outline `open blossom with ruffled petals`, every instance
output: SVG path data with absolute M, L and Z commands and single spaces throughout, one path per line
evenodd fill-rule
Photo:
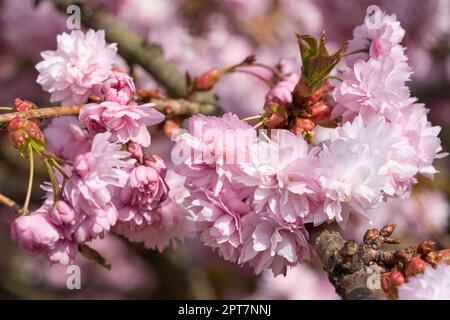
M 419 173 L 431 179 L 437 171 L 433 166 L 434 159 L 446 157 L 447 153 L 441 153 L 442 151 L 441 141 L 438 136 L 441 129 L 441 127 L 432 125 L 427 118 L 428 109 L 422 104 L 416 103 L 412 103 L 402 109 L 401 113 L 397 114 L 389 119 L 392 122 L 400 127 L 404 135 L 408 140 L 411 146 L 414 148 L 415 152 L 412 162 L 418 169 Z
M 86 33 L 76 29 L 69 34 L 63 33 L 57 36 L 57 49 L 54 51 L 45 51 L 41 53 L 44 60 L 35 66 L 39 73 L 37 81 L 43 89 L 51 94 L 50 102 L 61 102 L 65 105 L 85 103 L 96 87 L 102 85 L 105 80 L 109 77 L 114 62 L 116 58 L 117 48 L 116 44 L 106 44 L 105 38 L 105 34 L 103 30 L 95 31 L 91 29 Z
M 109 101 L 116 102 L 123 105 L 130 103 L 133 99 L 136 91 L 134 83 L 132 78 L 128 74 L 121 72 L 113 72 L 103 84 L 103 85 L 100 89 L 100 94 L 104 100 Z
M 242 222 L 242 235 L 244 242 L 239 259 L 238 263 L 242 264 L 247 263 L 254 268 L 255 273 L 259 274 L 265 269 L 271 269 L 274 275 L 286 274 L 288 266 L 294 266 L 310 257 L 309 246 L 307 241 L 309 237 L 307 231 L 302 227 L 297 227 L 265 217 L 261 217 L 254 213 L 250 213 L 243 217 Z
M 151 162 L 148 162 L 144 165 L 136 165 L 130 172 L 128 181 L 125 187 L 121 188 L 118 192 L 115 202 L 118 212 L 118 219 L 124 224 L 129 224 L 130 229 L 134 228 L 139 229 L 144 227 L 148 224 L 152 224 L 153 214 L 153 210 L 157 208 L 163 202 L 167 199 L 168 187 L 164 180 L 166 173 L 166 168 L 161 168 Z
M 321 160 L 321 174 L 319 182 L 325 194 L 324 210 L 329 219 L 334 219 L 339 223 L 345 225 L 349 213 L 352 210 L 366 217 L 367 210 L 374 208 L 383 200 L 383 191 L 390 190 L 390 179 L 386 171 L 384 158 L 380 155 L 374 154 L 368 145 L 364 144 L 357 140 L 348 140 L 340 139 L 328 144 L 323 144 L 323 150 L 319 156 Z
M 237 194 L 231 190 L 223 189 L 218 195 L 214 195 L 210 190 L 201 189 L 193 194 L 186 200 L 192 204 L 188 207 L 191 212 L 193 219 L 197 227 L 202 233 L 201 239 L 207 245 L 213 248 L 217 248 L 219 255 L 226 260 L 236 262 L 239 256 L 242 244 L 241 227 L 241 217 L 250 211 L 249 205 L 243 203 Z
M 63 240 L 63 236 L 60 229 L 52 223 L 47 208 L 43 207 L 28 215 L 24 215 L 17 218 L 11 223 L 11 236 L 13 241 L 17 242 L 25 253 L 33 256 L 41 254 L 54 263 L 69 264 L 74 258 L 76 254 L 76 244 Z
M 228 113 L 220 117 L 210 117 L 202 115 L 195 115 L 189 119 L 189 132 L 183 133 L 176 137 L 176 144 L 172 152 L 172 160 L 175 164 L 174 168 L 175 172 L 186 177 L 185 185 L 189 188 L 205 188 L 219 192 L 230 176 L 233 170 L 239 170 L 238 164 L 245 160 L 248 155 L 247 149 L 250 142 L 256 138 L 256 131 L 252 129 L 250 125 L 242 121 L 235 115 Z
M 337 140 L 356 140 L 369 148 L 371 153 L 384 159 L 383 170 L 390 180 L 390 184 L 386 186 L 383 190 L 385 196 L 395 196 L 403 198 L 409 195 L 409 192 L 413 184 L 416 183 L 415 175 L 418 173 L 419 169 L 415 160 L 417 149 L 411 145 L 409 139 L 404 135 L 400 126 L 389 122 L 382 116 L 376 115 L 365 122 L 361 116 L 356 117 L 352 122 L 346 122 L 342 127 L 338 127 L 334 129 L 318 128 L 316 135 L 316 142 L 325 141 L 332 143 Z
M 333 119 L 341 115 L 344 121 L 351 120 L 360 113 L 364 118 L 368 118 L 377 113 L 389 116 L 396 113 L 401 109 L 407 105 L 410 91 L 406 84 L 410 77 L 411 71 L 406 62 L 397 61 L 391 57 L 387 57 L 379 60 L 371 59 L 367 61 L 360 60 L 354 65 L 352 70 L 346 71 L 343 76 L 344 80 L 337 86 L 334 92 L 334 97 L 337 104 L 333 109 L 331 115 Z
M 408 282 L 401 285 L 398 289 L 398 295 L 400 300 L 450 300 L 450 266 L 442 262 L 435 267 L 427 266 L 422 274 L 417 275 L 408 278 Z
M 248 186 L 255 187 L 252 203 L 257 212 L 268 211 L 283 218 L 288 223 L 301 222 L 299 223 L 314 222 L 318 224 L 328 219 L 320 209 L 321 190 L 317 180 L 319 176 L 318 168 L 318 159 L 316 155 L 320 149 L 316 148 L 311 149 L 301 135 L 296 135 L 286 130 L 276 130 L 277 135 L 270 140 L 263 140 L 254 144 L 251 149 L 249 162 L 241 164 L 243 174 L 234 179 Z
M 132 167 L 134 163 L 129 159 L 129 153 L 121 150 L 121 145 L 108 142 L 110 136 L 109 132 L 95 135 L 92 146 L 91 151 L 76 158 L 72 174 L 64 185 L 63 193 L 66 200 L 71 204 L 81 221 L 75 233 L 75 239 L 79 242 L 83 242 L 98 236 L 103 236 L 117 220 L 117 211 L 112 201 L 112 197 L 117 187 L 124 187 L 128 177 L 127 173 L 124 169 Z
M 81 108 L 79 118 L 82 124 L 86 126 L 91 133 L 95 133 L 109 131 L 111 134 L 111 141 L 115 141 L 123 143 L 130 141 L 138 143 L 144 147 L 148 147 L 152 141 L 147 126 L 151 126 L 159 123 L 164 120 L 164 115 L 158 111 L 154 109 L 154 104 L 150 103 L 141 105 L 131 104 L 125 105 L 115 102 L 106 101 L 99 104 L 88 104 Z
M 49 150 L 53 152 L 56 155 L 64 159 L 73 161 L 78 155 L 89 151 L 91 146 L 88 133 L 85 129 L 81 127 L 80 123 L 77 118 L 70 116 L 53 119 L 49 125 L 44 130 L 45 135 Z
M 380 10 L 375 10 L 372 12 L 368 12 L 362 25 L 356 27 L 353 32 L 353 38 L 349 44 L 349 51 L 368 49 L 368 53 L 360 53 L 348 56 L 345 60 L 351 65 L 359 59 L 367 60 L 369 56 L 376 59 L 390 55 L 393 51 L 397 51 L 398 54 L 403 55 L 403 50 L 399 45 L 405 35 L 405 31 L 401 26 L 395 15 L 388 15 Z
M 186 213 L 186 209 L 182 204 L 184 200 L 190 195 L 187 189 L 183 186 L 184 178 L 175 174 L 173 171 L 168 171 L 166 181 L 170 188 L 168 198 L 157 208 L 151 212 L 151 218 L 144 228 L 137 229 L 135 228 L 130 228 L 130 224 L 119 220 L 114 227 L 114 231 L 119 234 L 123 235 L 131 241 L 138 242 L 142 242 L 147 249 L 157 249 L 162 252 L 168 245 L 175 245 L 179 242 L 181 242 L 186 238 L 192 238 L 195 234 L 196 229 L 191 217 Z

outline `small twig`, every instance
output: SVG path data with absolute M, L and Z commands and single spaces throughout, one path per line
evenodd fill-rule
M 156 104 L 155 108 L 160 112 L 179 116 L 188 116 L 200 113 L 207 115 L 215 115 L 218 109 L 214 104 L 194 102 L 182 99 L 156 99 L 151 101 Z M 59 106 L 35 109 L 22 112 L 16 112 L 0 114 L 0 124 L 5 123 L 17 116 L 26 119 L 36 119 L 53 118 L 63 116 L 78 115 L 82 106 L 78 105 L 72 106 Z
M 13 200 L 6 196 L 2 194 L 0 194 L 0 204 L 2 204 L 8 207 L 13 210 L 17 213 L 19 214 L 23 214 L 23 208 L 19 205 Z

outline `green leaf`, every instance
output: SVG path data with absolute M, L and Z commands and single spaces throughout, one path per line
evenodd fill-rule
M 81 244 L 79 245 L 78 246 L 78 251 L 86 258 L 95 262 L 101 266 L 108 270 L 111 270 L 111 265 L 99 252 L 92 248 L 86 245 L 82 244 Z
M 327 51 L 325 43 L 325 33 L 322 33 L 318 44 L 316 39 L 310 35 L 301 35 L 297 34 L 297 39 L 299 44 L 302 62 L 302 77 L 311 87 L 322 81 L 333 69 L 341 59 L 341 53 L 347 48 L 347 43 L 343 45 L 340 49 L 331 55 Z

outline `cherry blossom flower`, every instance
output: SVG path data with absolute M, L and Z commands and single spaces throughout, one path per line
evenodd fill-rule
M 50 220 L 48 209 L 44 206 L 28 215 L 24 215 L 20 216 L 13 221 L 11 225 L 11 237 L 21 248 L 26 254 L 34 256 L 41 254 L 54 263 L 69 264 L 74 258 L 76 254 L 76 245 L 63 239 L 61 232 Z
M 129 104 L 133 99 L 136 91 L 134 83 L 132 78 L 128 74 L 121 72 L 113 72 L 103 84 L 99 91 L 104 100 L 109 101 L 116 102 L 123 105 Z
M 55 118 L 51 122 L 44 130 L 45 135 L 49 150 L 53 152 L 56 155 L 64 159 L 73 161 L 80 154 L 87 153 L 90 149 L 91 145 L 88 133 L 81 125 L 77 118 L 68 115 L 67 117 Z
M 450 265 L 448 265 L 443 262 L 443 263 L 438 264 L 436 268 L 429 266 L 426 267 L 423 273 L 408 278 L 408 282 L 402 285 L 398 289 L 398 295 L 400 300 L 450 300 Z
M 153 210 L 160 206 L 167 198 L 168 192 L 168 186 L 164 180 L 166 173 L 166 168 L 162 159 L 160 159 L 164 167 L 159 167 L 152 162 L 148 161 L 145 165 L 137 165 L 130 170 L 128 181 L 125 187 L 119 189 L 117 193 L 117 198 L 114 202 L 118 211 L 118 219 L 124 224 L 128 224 L 130 229 L 136 228 L 137 229 L 144 228 L 147 224 L 151 224 L 153 219 Z
M 405 60 L 400 43 L 405 35 L 405 31 L 401 26 L 395 15 L 388 15 L 375 7 L 371 13 L 369 8 L 363 24 L 356 27 L 353 31 L 353 38 L 350 42 L 349 47 L 349 51 L 367 49 L 369 53 L 362 53 L 351 55 L 345 60 L 351 65 L 360 59 L 366 60 L 370 57 L 376 59 L 388 56 L 394 51 L 397 51 Z
M 127 172 L 123 169 L 133 167 L 133 162 L 129 159 L 129 153 L 121 150 L 121 145 L 108 142 L 110 136 L 109 132 L 95 135 L 90 152 L 78 156 L 74 163 L 74 168 L 72 174 L 64 185 L 63 194 L 66 200 L 71 204 L 78 216 L 79 222 L 78 228 L 75 232 L 75 239 L 80 243 L 99 236 L 104 236 L 117 221 L 117 210 L 112 202 L 116 187 L 124 187 L 128 177 Z
M 151 142 L 151 136 L 146 127 L 161 123 L 164 119 L 164 115 L 158 111 L 154 109 L 155 104 L 149 103 L 141 105 L 132 104 L 124 105 L 116 102 L 106 101 L 99 104 L 88 104 L 81 108 L 79 118 L 82 124 L 86 126 L 91 133 L 95 133 L 109 131 L 111 134 L 111 141 L 126 143 L 130 141 L 140 144 L 144 147 L 148 147 Z
M 349 214 L 352 210 L 364 216 L 367 216 L 367 210 L 375 208 L 383 199 L 383 195 L 382 191 L 388 190 L 390 180 L 384 167 L 385 161 L 381 155 L 374 154 L 368 145 L 363 144 L 356 140 L 349 140 L 339 139 L 332 143 L 323 145 L 323 150 L 319 155 L 321 162 L 322 171 L 319 181 L 325 195 L 324 210 L 329 219 L 334 219 L 339 223 L 345 226 Z
M 186 200 L 192 203 L 188 207 L 191 212 L 193 219 L 198 229 L 202 232 L 201 239 L 207 245 L 213 248 L 218 248 L 218 253 L 226 260 L 236 262 L 239 256 L 242 243 L 241 228 L 241 217 L 249 212 L 250 207 L 241 201 L 238 195 L 231 190 L 224 189 L 216 196 L 209 190 L 201 189 L 193 194 Z
M 237 176 L 235 180 L 247 186 L 255 187 L 252 204 L 257 212 L 268 211 L 282 218 L 288 223 L 301 222 L 299 223 L 310 222 L 320 223 L 328 219 L 320 206 L 321 194 L 320 185 L 315 181 L 319 178 L 317 154 L 320 148 L 311 149 L 301 135 L 296 135 L 286 130 L 277 130 L 273 140 L 262 140 L 255 144 L 251 149 L 249 162 L 240 165 L 244 174 Z
M 370 59 L 367 61 L 360 60 L 356 62 L 352 69 L 345 72 L 343 76 L 344 80 L 337 86 L 334 92 L 334 97 L 337 104 L 333 109 L 331 114 L 332 118 L 342 116 L 344 121 L 351 120 L 360 113 L 366 119 L 377 113 L 389 116 L 394 114 L 407 105 L 410 91 L 406 84 L 410 77 L 411 70 L 405 61 L 397 61 L 391 57 L 387 57 L 378 60 Z
M 170 189 L 167 199 L 157 208 L 151 212 L 151 220 L 143 229 L 129 228 L 129 224 L 123 223 L 119 220 L 113 229 L 117 233 L 123 235 L 133 242 L 142 242 L 147 249 L 156 249 L 162 252 L 168 245 L 176 246 L 178 242 L 183 242 L 185 238 L 192 238 L 195 234 L 196 229 L 192 218 L 186 213 L 186 209 L 182 203 L 189 195 L 187 189 L 183 187 L 184 178 L 176 174 L 172 171 L 168 171 L 166 179 Z
M 242 222 L 243 229 L 242 231 L 244 242 L 238 262 L 240 264 L 248 263 L 254 270 L 257 275 L 265 269 L 271 269 L 274 275 L 286 274 L 288 266 L 294 266 L 310 257 L 309 246 L 307 241 L 309 237 L 307 231 L 302 227 L 297 227 L 265 217 L 260 217 L 254 213 L 250 213 L 243 217 Z
M 105 35 L 103 30 L 95 31 L 91 29 L 84 33 L 79 30 L 74 30 L 70 34 L 64 33 L 57 36 L 57 49 L 54 51 L 45 51 L 41 53 L 43 60 L 36 65 L 39 75 L 36 82 L 41 85 L 43 89 L 51 94 L 50 99 L 51 102 L 61 102 L 65 105 L 77 104 L 86 102 L 88 98 L 96 87 L 102 85 L 105 80 L 107 80 L 112 71 L 111 70 L 116 58 L 117 48 L 116 44 L 106 44 L 105 39 Z
M 190 118 L 189 123 L 189 132 L 182 133 L 175 138 L 177 143 L 172 152 L 172 159 L 175 163 L 174 169 L 177 173 L 186 177 L 185 185 L 189 188 L 202 188 L 213 190 L 218 193 L 231 175 L 231 171 L 239 169 L 238 163 L 243 162 L 248 155 L 247 150 L 249 143 L 255 139 L 257 133 L 247 123 L 240 121 L 238 116 L 228 113 L 220 117 L 209 117 L 202 115 L 196 115 Z

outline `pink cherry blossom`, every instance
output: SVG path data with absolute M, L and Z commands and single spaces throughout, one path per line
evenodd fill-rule
M 177 144 L 172 151 L 172 160 L 175 164 L 174 168 L 175 172 L 186 177 L 185 185 L 189 188 L 204 188 L 213 190 L 218 194 L 225 183 L 229 182 L 228 178 L 233 170 L 239 170 L 238 164 L 245 160 L 248 155 L 247 149 L 250 142 L 256 138 L 256 131 L 252 129 L 250 125 L 242 121 L 235 115 L 228 113 L 220 117 L 209 117 L 202 115 L 196 115 L 190 118 L 189 123 L 189 131 L 181 134 L 175 138 Z
M 408 278 L 408 282 L 401 285 L 398 289 L 398 295 L 400 300 L 450 300 L 450 266 L 442 262 L 435 268 L 428 266 L 425 268 L 424 273 Z
M 356 140 L 363 145 L 370 149 L 371 154 L 382 158 L 384 162 L 379 170 L 389 177 L 390 183 L 382 190 L 385 196 L 395 196 L 403 198 L 407 197 L 412 186 L 417 182 L 415 177 L 419 170 L 415 160 L 416 154 L 416 148 L 410 144 L 409 140 L 403 133 L 401 127 L 389 122 L 383 116 L 377 115 L 365 122 L 361 116 L 356 117 L 352 122 L 346 122 L 342 127 L 338 127 L 334 129 L 318 128 L 316 138 L 317 142 L 325 140 L 332 144 L 337 140 Z
M 244 242 L 238 262 L 240 264 L 248 263 L 254 270 L 257 275 L 265 269 L 271 269 L 274 275 L 286 274 L 288 266 L 294 266 L 310 257 L 309 246 L 307 241 L 309 237 L 307 231 L 302 227 L 296 227 L 265 217 L 261 217 L 254 213 L 251 213 L 243 217 L 242 221 L 243 231 L 242 231 Z
M 77 118 L 68 115 L 67 117 L 55 118 L 51 122 L 44 130 L 45 135 L 49 150 L 53 152 L 56 155 L 64 159 L 73 161 L 80 154 L 88 152 L 91 146 L 88 133 L 81 125 Z
M 369 56 L 376 59 L 380 57 L 385 57 L 391 54 L 393 50 L 399 50 L 403 56 L 403 53 L 399 45 L 405 35 L 405 31 L 401 26 L 395 15 L 388 15 L 377 8 L 374 8 L 372 12 L 369 7 L 363 24 L 355 28 L 353 32 L 353 38 L 350 42 L 349 47 L 349 51 L 367 49 L 368 53 L 362 53 L 351 55 L 346 59 L 349 64 L 352 65 L 359 59 L 367 60 Z
M 121 72 L 113 72 L 103 84 L 100 89 L 100 93 L 104 100 L 109 101 L 116 102 L 123 105 L 129 104 L 133 99 L 136 91 L 134 83 L 132 78 L 128 74 Z
M 42 207 L 28 215 L 24 215 L 17 218 L 11 223 L 11 237 L 21 248 L 26 254 L 34 256 L 41 254 L 54 263 L 69 264 L 74 258 L 76 254 L 76 245 L 64 239 L 60 231 L 50 220 L 48 210 L 44 207 Z
M 270 100 L 276 98 L 277 98 L 285 105 L 289 105 L 292 101 L 292 93 L 296 85 L 300 79 L 300 77 L 297 73 L 292 70 L 293 69 L 289 64 L 295 64 L 298 62 L 285 59 L 280 62 L 280 68 L 283 75 L 282 77 L 271 89 L 266 96 L 266 100 Z
M 334 219 L 339 223 L 343 225 L 347 222 L 348 216 L 352 210 L 363 216 L 367 216 L 367 210 L 372 209 L 379 205 L 383 199 L 383 191 L 390 189 L 390 179 L 384 169 L 385 161 L 381 155 L 374 154 L 368 145 L 363 144 L 356 140 L 349 140 L 339 139 L 332 143 L 323 145 L 323 150 L 320 154 L 321 166 L 322 171 L 319 182 L 325 194 L 324 209 L 329 219 Z
M 54 51 L 45 51 L 41 53 L 43 60 L 36 65 L 39 75 L 36 82 L 41 85 L 43 89 L 51 94 L 50 102 L 61 102 L 65 105 L 84 103 L 93 92 L 96 86 L 102 85 L 105 80 L 109 77 L 114 62 L 116 58 L 117 48 L 116 44 L 106 44 L 105 39 L 105 35 L 103 30 L 97 31 L 91 29 L 86 33 L 76 29 L 69 34 L 63 33 L 57 36 L 57 49 Z
M 168 245 L 176 246 L 178 243 L 183 242 L 185 238 L 192 238 L 195 234 L 196 229 L 191 217 L 187 214 L 186 209 L 182 203 L 189 195 L 187 189 L 183 187 L 184 178 L 175 174 L 173 171 L 169 171 L 166 180 L 170 188 L 168 198 L 157 208 L 151 212 L 151 219 L 145 227 L 140 229 L 130 228 L 128 223 L 124 223 L 119 220 L 113 229 L 117 233 L 123 235 L 131 241 L 138 242 L 142 242 L 147 249 L 156 249 L 162 252 Z
M 129 175 L 128 181 L 125 187 L 119 189 L 115 202 L 118 212 L 118 218 L 124 225 L 127 224 L 130 229 L 141 229 L 153 222 L 153 211 L 163 202 L 167 199 L 168 187 L 164 180 L 166 173 L 166 168 L 161 168 L 149 161 L 144 165 L 138 165 L 133 168 Z
M 354 65 L 352 70 L 346 71 L 343 76 L 344 80 L 337 86 L 334 92 L 334 97 L 337 104 L 332 111 L 332 118 L 342 116 L 344 121 L 351 120 L 360 113 L 364 118 L 368 118 L 377 113 L 389 116 L 398 112 L 402 108 L 407 105 L 410 91 L 406 84 L 410 77 L 411 71 L 406 62 L 402 61 L 397 61 L 391 57 L 387 57 L 379 60 L 371 59 L 367 61 L 360 60 Z
M 91 133 L 95 133 L 109 131 L 111 134 L 111 141 L 115 141 L 123 143 L 130 141 L 140 144 L 144 147 L 148 147 L 151 142 L 150 134 L 147 129 L 147 126 L 151 126 L 159 123 L 164 120 L 164 115 L 158 111 L 154 109 L 155 104 L 149 103 L 141 105 L 131 104 L 125 105 L 115 102 L 106 101 L 99 104 L 88 104 L 81 108 L 79 118 L 82 124 L 86 126 Z
M 105 235 L 105 232 L 110 230 L 111 226 L 115 224 L 117 220 L 117 210 L 112 201 L 117 187 L 124 187 L 128 177 L 127 173 L 124 169 L 132 167 L 134 163 L 129 159 L 129 153 L 121 150 L 121 145 L 108 142 L 110 135 L 108 132 L 101 134 L 97 134 L 94 138 L 91 151 L 77 157 L 74 163 L 74 168 L 71 176 L 64 184 L 63 194 L 66 200 L 70 203 L 77 214 L 80 222 L 74 236 L 78 242 L 83 242 L 96 237 Z
M 188 200 L 192 204 L 188 207 L 192 214 L 193 220 L 196 224 L 197 228 L 202 232 L 201 237 L 202 241 L 207 245 L 213 248 L 217 248 L 219 255 L 226 260 L 236 262 L 239 256 L 242 244 L 241 225 L 241 217 L 249 212 L 250 207 L 241 201 L 239 195 L 230 190 L 223 189 L 216 197 L 211 190 L 203 190 L 201 189 L 197 192 L 192 194 Z
M 255 187 L 252 204 L 257 212 L 268 211 L 282 218 L 289 223 L 295 223 L 314 222 L 318 224 L 328 219 L 320 208 L 321 192 L 317 179 L 319 178 L 317 154 L 320 148 L 311 149 L 301 135 L 296 135 L 286 130 L 278 130 L 272 133 L 272 140 L 262 140 L 252 146 L 248 163 L 241 164 L 243 174 L 234 179 L 248 186 Z

